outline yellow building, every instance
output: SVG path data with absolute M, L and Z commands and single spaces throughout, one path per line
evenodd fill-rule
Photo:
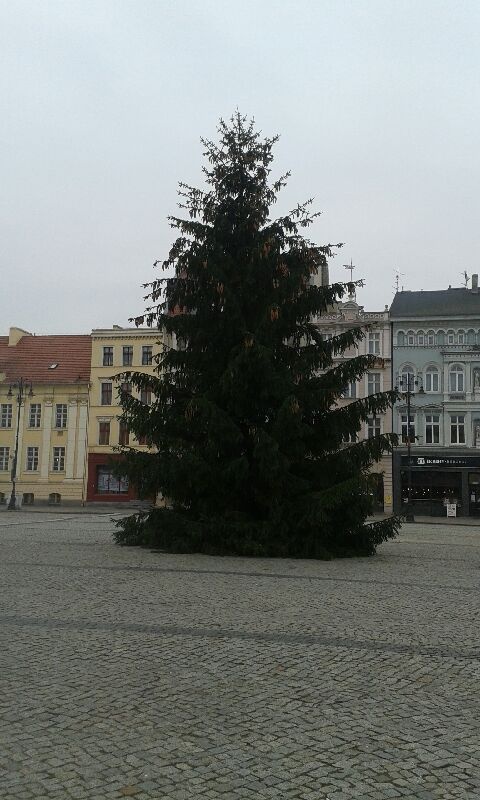
M 110 329 L 94 329 L 91 334 L 92 344 L 90 387 L 90 408 L 88 430 L 88 462 L 87 501 L 127 501 L 136 499 L 135 489 L 125 480 L 119 480 L 112 475 L 111 460 L 120 457 L 113 449 L 121 445 L 129 445 L 140 450 L 146 449 L 145 443 L 137 440 L 122 426 L 118 418 L 121 412 L 118 397 L 118 384 L 113 377 L 125 371 L 139 372 L 154 375 L 156 366 L 155 357 L 161 350 L 162 335 L 159 330 L 147 328 L 123 328 L 116 326 Z M 151 391 L 144 390 L 137 396 L 146 403 L 151 403 Z
M 86 495 L 86 476 L 88 401 L 90 370 L 91 341 L 89 335 L 71 335 L 37 336 L 16 327 L 11 327 L 8 336 L 0 337 L 0 502 L 8 502 L 12 489 L 12 470 L 16 449 L 16 498 L 26 504 L 82 502 Z M 20 394 L 20 385 L 25 388 Z

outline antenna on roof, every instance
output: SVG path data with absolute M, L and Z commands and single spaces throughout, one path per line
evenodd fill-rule
M 404 277 L 405 275 L 406 274 L 400 272 L 398 268 L 397 267 L 394 271 L 395 273 L 394 288 L 397 293 L 401 290 L 399 288 L 400 284 L 400 277 Z M 401 289 L 403 292 L 404 288 L 403 284 Z
M 463 284 L 464 288 L 468 288 L 468 284 L 470 279 L 465 269 L 461 274 L 463 279 Z

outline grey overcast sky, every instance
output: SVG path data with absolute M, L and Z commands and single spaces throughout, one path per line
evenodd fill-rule
M 144 309 L 142 284 L 153 277 L 152 261 L 164 258 L 174 237 L 165 217 L 176 210 L 178 180 L 201 184 L 202 137 L 215 138 L 217 119 L 238 110 L 254 119 L 265 135 L 280 133 L 274 172 L 293 171 L 278 210 L 312 196 L 322 215 L 309 233 L 316 243 L 345 242 L 344 248 L 329 266 L 332 278 L 345 280 L 343 265 L 352 259 L 366 283 L 357 297 L 367 309 L 381 309 L 392 300 L 395 268 L 405 289 L 425 289 L 461 285 L 461 271 L 480 272 L 480 101 L 480 2 L 474 0 L 109 0 L 0 0 L 0 134 L 1 140 L 0 335 L 13 324 L 38 333 L 87 332 L 92 328 L 122 324 Z

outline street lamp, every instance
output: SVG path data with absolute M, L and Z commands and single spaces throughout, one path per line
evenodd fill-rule
M 406 372 L 401 374 L 397 380 L 396 390 L 401 392 L 405 396 L 407 408 L 407 434 L 406 438 L 407 450 L 407 510 L 405 516 L 406 522 L 411 523 L 415 521 L 412 506 L 411 445 L 417 438 L 412 430 L 411 407 L 411 396 L 417 387 L 420 394 L 424 394 L 422 379 L 421 377 L 415 379 L 413 373 Z
M 12 490 L 7 510 L 10 511 L 16 510 L 16 495 L 15 491 L 16 485 L 16 479 L 18 452 L 19 435 L 21 406 L 26 392 L 28 391 L 28 397 L 34 397 L 33 393 L 32 382 L 21 378 L 19 380 L 11 384 L 7 396 L 11 399 L 13 395 L 12 388 L 17 389 L 16 397 L 18 406 L 17 411 L 15 446 L 11 472 Z

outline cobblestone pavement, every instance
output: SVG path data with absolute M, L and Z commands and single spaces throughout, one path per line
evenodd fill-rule
M 427 800 L 480 798 L 479 599 L 480 529 L 459 527 L 408 525 L 398 540 L 382 546 L 376 558 L 328 562 L 261 560 L 167 555 L 117 547 L 112 543 L 110 515 L 61 516 L 0 513 L 0 797 L 4 800 L 112 800 L 118 798 L 185 800 L 195 799 L 378 800 L 399 797 Z

